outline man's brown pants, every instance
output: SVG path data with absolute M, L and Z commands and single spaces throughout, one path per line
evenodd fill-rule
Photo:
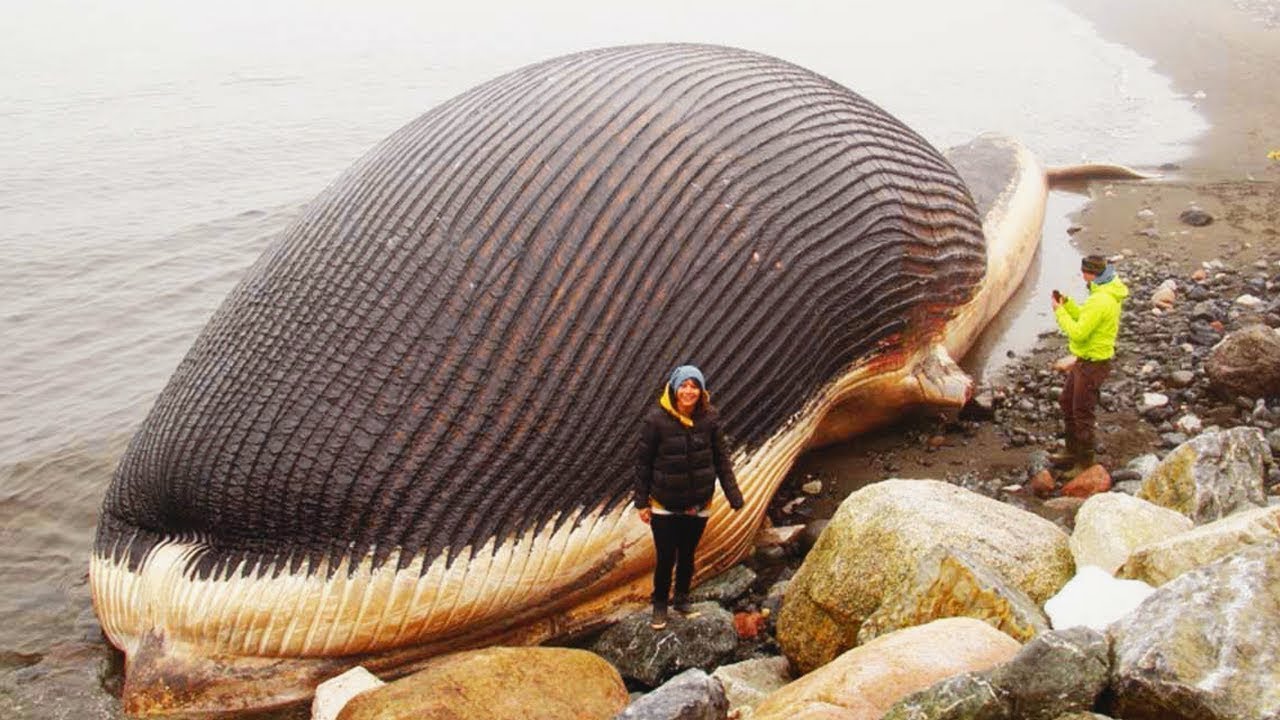
M 1095 446 L 1094 430 L 1096 419 L 1096 409 L 1100 395 L 1101 386 L 1111 370 L 1111 360 L 1091 361 L 1078 358 L 1076 362 L 1068 372 L 1059 403 L 1062 410 L 1068 437 L 1075 439 L 1081 449 L 1092 452 Z

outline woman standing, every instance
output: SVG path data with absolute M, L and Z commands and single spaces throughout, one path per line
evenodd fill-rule
M 637 457 L 635 501 L 641 520 L 651 526 L 657 555 L 654 579 L 652 628 L 661 629 L 667 625 L 667 610 L 673 564 L 675 568 L 674 610 L 687 617 L 693 616 L 688 596 L 694 568 L 694 554 L 706 524 L 717 477 L 732 508 L 736 511 L 743 507 L 743 498 L 738 488 L 717 413 L 710 403 L 703 374 L 693 365 L 682 365 L 673 371 L 658 398 L 658 405 L 645 416 Z

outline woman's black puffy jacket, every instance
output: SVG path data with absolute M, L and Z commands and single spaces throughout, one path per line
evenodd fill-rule
M 714 410 L 695 412 L 693 427 L 687 427 L 662 407 L 654 407 L 645 417 L 636 459 L 635 504 L 637 508 L 650 507 L 650 496 L 664 508 L 676 512 L 705 505 L 712 498 L 717 476 L 731 506 L 735 509 L 742 507 L 743 499 L 737 484 L 718 417 Z

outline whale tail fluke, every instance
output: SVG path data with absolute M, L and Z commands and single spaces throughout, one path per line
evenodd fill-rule
M 1046 169 L 1046 177 L 1051 187 L 1094 180 L 1141 180 L 1158 179 L 1161 175 L 1150 173 L 1145 173 L 1123 165 L 1102 163 L 1088 163 L 1050 167 Z

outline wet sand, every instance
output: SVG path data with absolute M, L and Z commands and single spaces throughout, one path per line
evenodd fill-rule
M 1082 230 L 1073 237 L 1083 250 L 1115 253 L 1126 249 L 1145 254 L 1168 254 L 1174 268 L 1187 271 L 1206 259 L 1233 256 L 1241 263 L 1264 257 L 1276 260 L 1280 244 L 1280 161 L 1268 159 L 1268 153 L 1280 149 L 1280 5 L 1276 0 L 1127 0 L 1121 4 L 1104 0 L 1063 0 L 1065 5 L 1093 22 L 1101 36 L 1129 47 L 1153 60 L 1155 70 L 1171 78 L 1174 88 L 1193 100 L 1212 126 L 1194 143 L 1194 154 L 1163 173 L 1159 180 L 1141 183 L 1094 184 L 1090 189 L 1093 201 L 1076 219 Z M 1180 222 L 1177 216 L 1194 203 L 1217 218 L 1209 227 L 1193 228 Z M 1140 221 L 1137 214 L 1145 208 L 1155 213 L 1153 221 Z M 1149 228 L 1158 231 L 1159 237 L 1140 234 Z

